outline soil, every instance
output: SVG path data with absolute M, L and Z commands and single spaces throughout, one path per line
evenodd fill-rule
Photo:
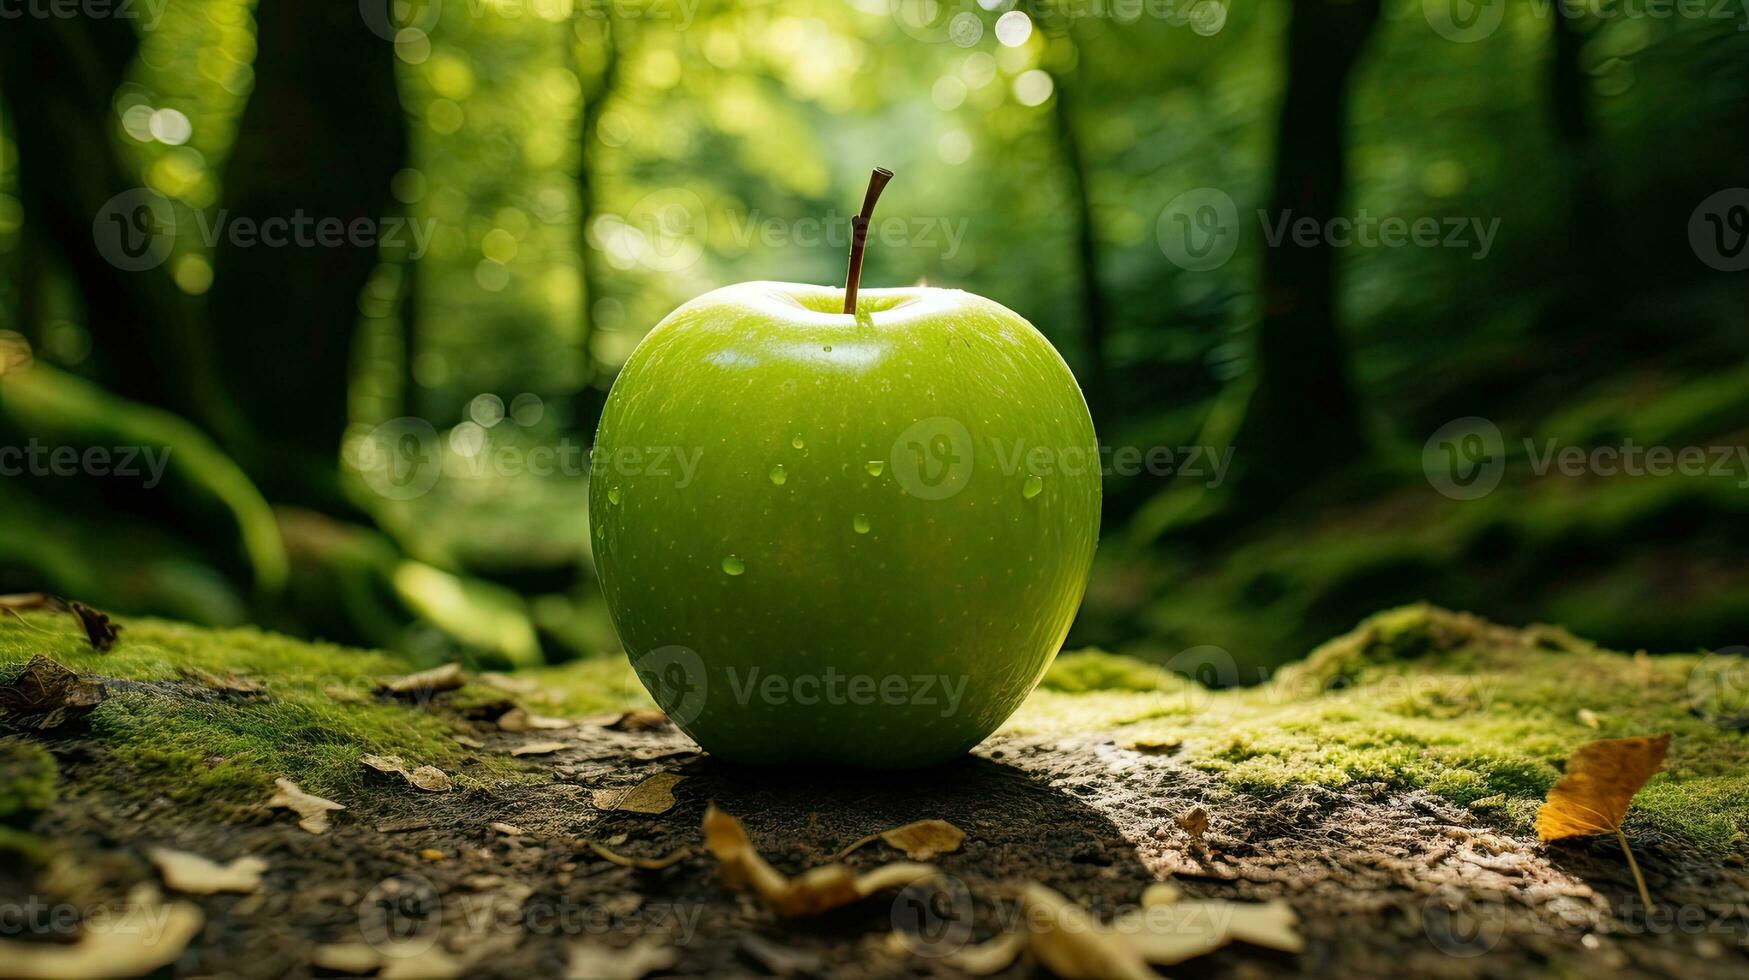
M 101 750 L 75 736 L 45 739 L 61 764 L 63 794 L 32 831 L 70 846 L 78 867 L 54 866 L 35 886 L 46 900 L 116 894 L 155 875 L 141 852 L 166 844 L 222 861 L 253 854 L 270 866 L 257 893 L 196 897 L 207 926 L 172 969 L 179 975 L 321 976 L 342 973 L 336 947 L 385 951 L 380 975 L 562 976 L 577 944 L 624 947 L 642 938 L 674 948 L 675 962 L 651 975 L 958 976 L 942 955 L 996 934 L 1016 916 L 1008 886 L 1036 879 L 1105 916 L 1136 903 L 1147 884 L 1169 878 L 1188 895 L 1248 900 L 1284 897 L 1299 914 L 1309 947 L 1297 956 L 1237 944 L 1171 969 L 1172 976 L 1517 976 L 1525 975 L 1739 977 L 1749 965 L 1749 871 L 1743 855 L 1702 859 L 1656 836 L 1633 843 L 1658 909 L 1646 914 L 1613 837 L 1547 846 L 1509 834 L 1477 812 L 1426 794 L 1366 786 L 1294 789 L 1272 797 L 1240 794 L 1164 752 L 1129 750 L 1097 733 L 1066 738 L 997 736 L 960 763 L 918 773 L 849 774 L 738 768 L 713 761 L 669 725 L 641 732 L 611 730 L 596 720 L 566 731 L 478 732 L 481 756 L 536 742 L 563 742 L 563 749 L 519 760 L 538 781 L 426 794 L 388 776 L 336 814 L 327 834 L 307 834 L 288 811 L 265 809 L 245 821 L 212 818 L 160 799 L 130 802 L 79 788 L 82 769 L 103 764 Z M 699 823 L 708 802 L 740 818 L 763 855 L 787 875 L 827 862 L 860 837 L 919 819 L 948 819 L 968 834 L 962 848 L 933 859 L 945 877 L 806 920 L 781 921 L 750 895 L 726 888 L 700 842 Z M 680 774 L 673 808 L 657 815 L 604 810 L 594 791 L 631 786 L 657 771 Z M 685 858 L 658 871 L 621 867 L 597 855 L 589 840 L 622 854 L 653 858 L 687 847 Z M 844 858 L 861 872 L 904 857 L 878 841 Z M 1179 827 L 1179 816 L 1200 805 L 1209 819 L 1200 841 Z M 1043 969 L 1024 955 L 999 976 L 1039 975 Z M 15 871 L 0 874 L 0 895 L 23 887 Z

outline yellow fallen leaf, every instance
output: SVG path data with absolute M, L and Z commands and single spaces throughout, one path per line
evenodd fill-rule
M 668 854 L 653 858 L 618 854 L 599 842 L 591 840 L 585 842 L 594 853 L 613 864 L 623 867 L 630 867 L 648 870 L 657 870 L 668 867 L 685 858 L 690 852 L 690 848 L 678 848 Z
M 1038 960 L 1054 974 L 1066 980 L 1158 980 L 1128 937 L 1102 925 L 1088 912 L 1053 890 L 1037 882 L 1028 882 L 1021 886 L 1020 901 L 1026 913 L 1030 947 Z
M 901 851 L 913 860 L 926 861 L 940 854 L 958 850 L 966 835 L 962 830 L 948 821 L 936 819 L 926 819 L 863 837 L 842 850 L 836 857 L 840 859 L 870 843 L 880 840 Z
M 1292 953 L 1304 951 L 1304 938 L 1299 934 L 1297 915 L 1287 903 L 1278 899 L 1262 903 L 1239 903 L 1216 900 L 1178 901 L 1149 904 L 1145 895 L 1142 909 L 1118 917 L 1112 924 L 1113 930 L 1123 935 L 1147 962 L 1157 965 L 1172 965 L 1206 954 L 1236 941 Z
M 323 834 L 329 829 L 329 811 L 344 810 L 344 805 L 303 792 L 294 781 L 284 778 L 280 778 L 275 780 L 278 791 L 266 804 L 271 808 L 283 808 L 293 810 L 299 817 L 298 826 L 311 834 Z
M 1620 825 L 1632 800 L 1644 783 L 1663 768 L 1671 737 L 1667 734 L 1594 741 L 1581 746 L 1568 758 L 1564 774 L 1549 791 L 1546 802 L 1537 812 L 1536 829 L 1540 841 L 1548 842 L 1571 837 L 1613 833 L 1619 841 L 1646 907 L 1651 908 L 1651 897 Z
M 674 773 L 660 772 L 647 777 L 630 789 L 611 789 L 594 791 L 592 801 L 597 808 L 607 811 L 619 811 L 649 814 L 661 814 L 672 808 L 677 802 L 672 790 L 684 777 Z
M 551 741 L 539 741 L 527 743 L 512 749 L 510 754 L 514 756 L 544 755 L 553 753 L 566 748 L 567 744 L 563 742 Z
M 416 696 L 457 689 L 463 686 L 465 679 L 459 664 L 452 662 L 435 668 L 380 682 L 377 688 L 382 692 L 403 696 Z
M 517 733 L 539 730 L 561 730 L 573 727 L 574 723 L 565 719 L 549 717 L 531 713 L 522 708 L 514 708 L 501 715 L 495 723 L 500 730 Z
M 943 958 L 943 962 L 952 967 L 973 976 L 985 976 L 999 972 L 1011 965 L 1028 945 L 1028 934 L 1020 931 L 1002 934 L 984 943 L 967 946 Z
M 752 889 L 780 914 L 791 918 L 814 915 L 848 904 L 881 890 L 903 887 L 939 873 L 933 866 L 908 862 L 890 864 L 860 877 L 843 864 L 833 863 L 811 869 L 792 879 L 781 874 L 760 856 L 737 819 L 712 805 L 708 807 L 702 824 L 706 847 L 718 859 L 721 875 L 731 887 Z
M 182 900 L 164 906 L 153 887 L 130 897 L 129 904 L 140 916 L 119 914 L 105 918 L 117 925 L 104 929 L 89 928 L 77 943 L 63 944 L 0 939 L 0 973 L 21 980 L 107 980 L 111 978 L 145 976 L 175 962 L 204 925 L 204 915 L 198 907 Z M 137 922 L 155 923 L 148 929 L 120 924 Z
M 206 895 L 222 892 L 251 893 L 259 889 L 262 872 L 268 868 L 268 863 L 254 856 L 245 856 L 223 865 L 193 853 L 160 847 L 148 849 L 147 855 L 157 867 L 165 884 L 173 890 L 187 894 Z
M 569 946 L 567 977 L 571 980 L 637 980 L 652 972 L 669 969 L 677 961 L 677 954 L 673 946 L 657 938 L 645 936 L 626 947 L 617 948 L 593 941 L 575 941 Z
M 1195 842 L 1200 843 L 1209 825 L 1209 818 L 1205 809 L 1200 806 L 1195 806 L 1181 814 L 1175 820 L 1178 827 Z
M 412 786 L 428 792 L 446 792 L 454 786 L 448 775 L 435 766 L 425 765 L 410 769 L 402 758 L 396 755 L 384 756 L 366 754 L 361 757 L 361 763 L 380 773 L 399 776 Z

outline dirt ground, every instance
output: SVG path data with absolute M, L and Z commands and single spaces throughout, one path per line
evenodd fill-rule
M 1724 861 L 1695 859 L 1655 838 L 1634 843 L 1658 909 L 1642 909 L 1613 838 L 1546 846 L 1502 833 L 1483 816 L 1426 794 L 1373 787 L 1301 788 L 1268 798 L 1235 793 L 1164 752 L 1130 750 L 1096 734 L 1067 738 L 995 737 L 962 762 L 922 773 L 831 775 L 736 768 L 711 760 L 671 726 L 620 732 L 594 722 L 564 731 L 478 732 L 480 754 L 546 741 L 563 747 L 520 759 L 543 782 L 425 794 L 389 777 L 362 800 L 350 800 L 321 836 L 300 830 L 289 811 L 265 809 L 244 822 L 203 819 L 162 799 L 126 804 L 79 788 L 81 768 L 103 764 L 99 751 L 75 738 L 46 741 L 62 766 L 63 796 L 34 828 L 41 836 L 72 843 L 77 862 L 58 864 L 36 884 L 42 901 L 117 894 L 154 873 L 139 854 L 157 844 L 224 860 L 253 854 L 269 866 L 256 893 L 198 897 L 206 926 L 171 969 L 180 976 L 319 976 L 377 972 L 380 976 L 609 974 L 623 959 L 572 960 L 574 954 L 645 941 L 674 949 L 674 961 L 650 975 L 959 976 L 943 956 L 1013 925 L 1012 883 L 1036 879 L 1103 916 L 1134 906 L 1147 884 L 1169 878 L 1188 895 L 1248 900 L 1284 897 L 1299 914 L 1308 949 L 1297 956 L 1238 944 L 1170 969 L 1171 976 L 1518 976 L 1522 975 L 1740 977 L 1749 965 L 1749 871 L 1741 854 Z M 963 847 L 934 859 L 943 877 L 806 920 L 780 920 L 750 895 L 726 888 L 701 843 L 699 824 L 708 802 L 741 818 L 762 854 L 787 875 L 824 863 L 858 838 L 919 819 L 947 819 L 967 832 Z M 595 792 L 634 785 L 658 771 L 679 775 L 673 808 L 657 815 L 602 809 Z M 597 854 L 590 840 L 618 854 L 651 858 L 688 848 L 684 858 L 656 871 L 618 866 Z M 903 857 L 879 842 L 845 858 L 860 871 Z M 1210 819 L 1199 843 L 1178 825 L 1178 817 L 1198 805 Z M 1024 954 L 999 976 L 1041 975 L 1043 968 Z M 5 893 L 28 887 L 15 872 L 0 875 Z

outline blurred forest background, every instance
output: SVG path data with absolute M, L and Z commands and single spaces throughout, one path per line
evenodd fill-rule
M 11 4 L 0 52 L 0 446 L 80 449 L 79 474 L 14 455 L 0 483 L 0 591 L 51 589 L 116 611 L 241 624 L 495 664 L 565 659 L 617 649 L 590 574 L 583 454 L 613 375 L 646 330 L 686 298 L 746 278 L 840 283 L 849 221 L 873 164 L 898 172 L 877 216 L 898 230 L 871 243 L 863 283 L 955 285 L 1013 307 L 1050 337 L 1081 378 L 1106 446 L 1232 453 L 1228 470 L 1109 474 L 1101 555 L 1071 646 L 1096 644 L 1170 663 L 1210 646 L 1229 652 L 1244 682 L 1384 606 L 1422 598 L 1516 622 L 1543 619 L 1622 648 L 1712 648 L 1749 641 L 1749 425 L 1749 256 L 1749 77 L 1749 13 L 1739 4 L 1430 0 L 455 0 L 451 1 L 138 0 L 134 6 Z M 1709 473 L 1661 476 L 1538 469 L 1543 446 L 1618 447 L 1703 448 Z M 1268 229 L 1284 217 L 1438 220 L 1440 244 L 1270 243 Z M 230 230 L 298 216 L 368 222 L 374 239 L 272 248 Z M 161 477 L 124 475 L 120 451 L 95 468 L 89 448 L 166 450 Z M 551 473 L 503 462 L 541 446 L 562 450 Z

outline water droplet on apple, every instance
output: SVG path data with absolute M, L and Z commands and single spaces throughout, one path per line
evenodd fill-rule
M 830 353 L 833 349 L 831 345 L 823 345 L 823 352 Z
M 805 444 L 803 438 L 798 434 L 792 438 L 791 443 L 792 447 L 798 450 L 803 449 Z
M 621 502 L 622 497 L 620 488 L 616 486 L 610 488 L 607 492 L 607 497 L 609 502 L 616 505 Z
M 738 557 L 731 555 L 723 558 L 721 562 L 721 566 L 724 573 L 730 576 L 738 576 L 744 573 L 745 569 L 745 563 Z
M 865 534 L 869 533 L 871 526 L 869 519 L 865 514 L 857 514 L 853 519 L 852 525 L 855 532 L 859 534 Z
M 1043 490 L 1043 479 L 1039 476 L 1034 474 L 1028 476 L 1023 486 L 1023 498 L 1030 499 L 1037 497 Z
M 785 468 L 782 463 L 774 465 L 770 471 L 769 476 L 771 482 L 775 485 L 781 486 L 785 484 L 787 480 L 787 473 Z
M 865 465 L 865 469 L 871 476 L 878 477 L 881 475 L 884 469 L 884 460 L 869 460 Z

